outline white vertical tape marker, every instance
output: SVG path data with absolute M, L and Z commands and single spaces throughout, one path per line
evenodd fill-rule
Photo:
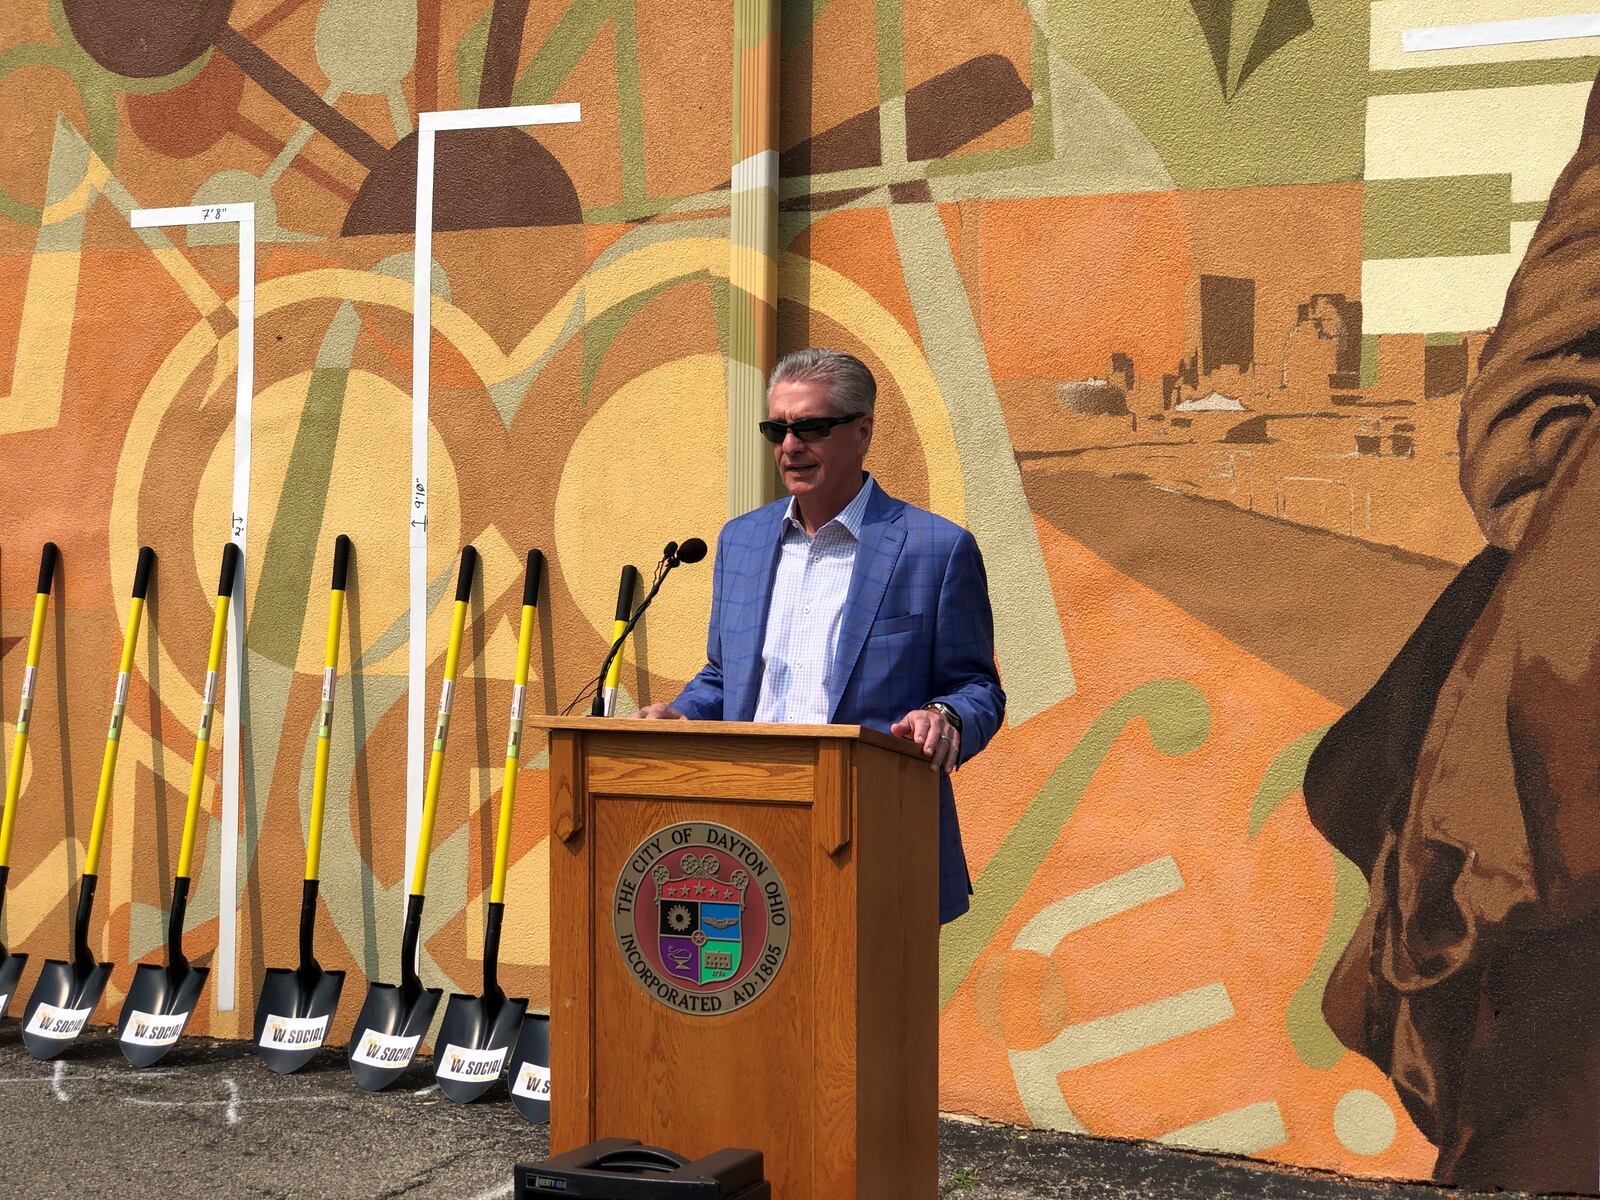
M 428 577 L 427 546 L 428 500 L 429 361 L 431 333 L 431 252 L 436 134 L 442 131 L 576 123 L 582 118 L 580 104 L 570 103 L 419 113 L 415 215 L 413 281 L 412 485 L 408 503 L 410 611 L 408 639 L 408 729 L 405 881 L 412 877 L 420 832 L 427 751 L 433 735 L 424 709 L 427 665 L 426 637 Z
M 1525 18 L 1404 30 L 1402 34 L 1402 47 L 1407 53 L 1549 41 L 1600 36 L 1600 13 L 1575 14 Z
M 230 537 L 240 550 L 230 611 L 230 626 L 226 650 L 228 687 L 223 714 L 222 812 L 219 863 L 219 908 L 218 947 L 215 962 L 215 994 L 219 1012 L 233 1011 L 236 1002 L 237 886 L 241 757 L 241 697 L 246 601 L 246 539 L 250 483 L 252 408 L 254 384 L 255 246 L 255 216 L 253 202 L 136 210 L 129 215 L 133 228 L 234 223 L 238 228 L 238 346 L 236 380 L 234 461 Z

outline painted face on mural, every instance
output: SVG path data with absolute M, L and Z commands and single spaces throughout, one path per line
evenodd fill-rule
M 872 440 L 873 417 L 869 415 L 831 429 L 825 438 L 807 443 L 791 432 L 772 450 L 784 487 L 798 500 L 807 523 L 819 519 L 824 524 L 854 497 L 861 487 L 864 461 Z M 790 423 L 810 417 L 830 417 L 842 415 L 830 397 L 826 383 L 807 380 L 786 380 L 775 385 L 768 399 L 769 417 Z

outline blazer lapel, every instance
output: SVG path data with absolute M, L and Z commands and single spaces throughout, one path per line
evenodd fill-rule
M 837 693 L 833 699 L 833 716 L 837 709 L 888 587 L 906 537 L 902 516 L 904 503 L 890 497 L 874 484 L 859 542 L 856 562 L 845 606 L 832 678 L 836 684 Z
M 753 610 L 756 619 L 738 621 L 735 633 L 724 633 L 721 659 L 725 665 L 725 695 L 724 720 L 753 721 L 758 701 L 762 663 L 762 648 L 781 544 L 779 534 L 786 508 L 782 503 L 768 507 L 766 519 L 751 523 L 748 551 L 735 560 L 745 568 L 732 574 L 727 583 L 730 602 L 747 615 Z

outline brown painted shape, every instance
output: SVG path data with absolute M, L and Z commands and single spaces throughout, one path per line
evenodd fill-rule
M 1033 106 L 1033 96 L 1010 59 L 997 53 L 976 57 L 911 88 L 906 96 L 905 109 L 907 158 L 912 161 L 927 161 L 944 157 Z
M 510 104 L 516 76 L 529 4 L 528 0 L 494 0 L 481 77 L 478 104 L 480 108 L 502 107 Z
M 234 0 L 63 0 L 63 12 L 76 40 L 97 63 L 115 73 L 136 78 L 154 78 L 167 75 L 190 64 L 210 49 L 229 18 Z
M 265 52 L 229 27 L 225 26 L 215 33 L 217 50 L 235 62 L 250 78 L 293 113 L 311 125 L 357 161 L 374 169 L 384 161 L 385 149 L 366 131 L 332 107 L 301 80 Z
M 583 219 L 576 189 L 562 166 L 545 147 L 517 128 L 450 131 L 437 138 L 433 229 L 437 232 L 488 228 L 579 224 Z M 348 212 L 342 231 L 344 235 L 414 232 L 417 133 L 406 136 L 375 165 Z
M 1226 503 L 1164 491 L 1139 481 L 1106 478 L 1025 460 L 1024 480 L 1033 511 L 1125 573 L 1163 595 L 1243 648 L 1337 704 L 1349 706 L 1368 690 L 1458 570 L 1452 564 L 1247 512 Z
M 811 175 L 881 165 L 881 147 L 878 109 L 871 109 L 782 151 L 780 155 L 780 175 L 786 177 Z

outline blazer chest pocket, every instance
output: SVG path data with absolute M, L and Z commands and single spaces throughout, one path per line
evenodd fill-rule
M 867 637 L 875 639 L 919 630 L 923 623 L 923 615 L 919 613 L 883 618 L 875 621 Z

